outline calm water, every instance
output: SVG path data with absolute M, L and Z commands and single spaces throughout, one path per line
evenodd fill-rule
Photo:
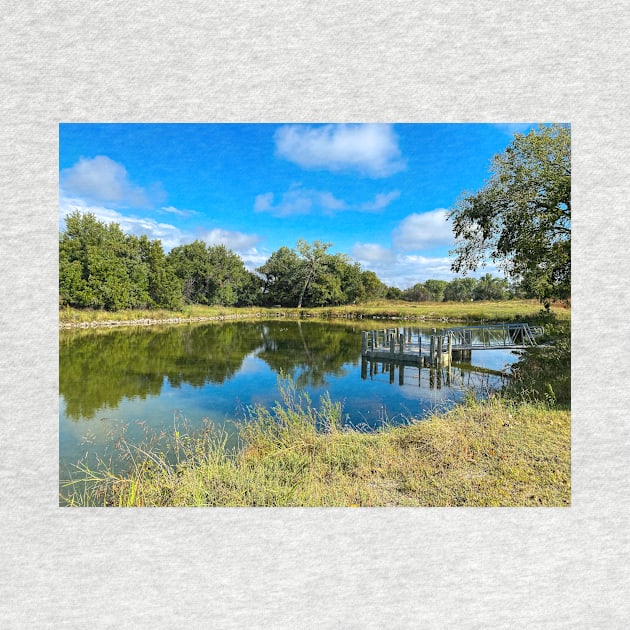
M 60 331 L 60 478 L 67 478 L 74 464 L 85 454 L 105 456 L 114 436 L 125 426 L 129 440 L 139 439 L 145 431 L 170 430 L 175 424 L 197 429 L 209 421 L 234 432 L 233 420 L 243 420 L 245 406 L 257 404 L 269 406 L 279 399 L 278 382 L 280 374 L 288 375 L 317 403 L 324 392 L 329 391 L 333 401 L 343 401 L 344 423 L 372 431 L 386 422 L 400 423 L 454 403 L 462 398 L 466 387 L 473 387 L 483 394 L 502 385 L 502 376 L 485 371 L 501 371 L 518 357 L 510 351 L 473 351 L 471 365 L 438 371 L 405 366 L 401 381 L 399 367 L 392 373 L 381 363 L 361 370 L 361 330 L 393 325 L 378 322 L 340 323 L 286 320 L 262 321 L 258 320 L 160 327 Z M 419 328 L 423 334 L 430 335 L 431 327 Z

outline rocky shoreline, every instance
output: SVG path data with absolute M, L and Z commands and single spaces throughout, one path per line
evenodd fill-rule
M 85 322 L 59 322 L 59 329 L 74 329 L 109 328 L 131 326 L 143 326 L 192 323 L 208 321 L 216 321 L 263 318 L 310 318 L 319 317 L 339 319 L 361 319 L 419 321 L 429 321 L 452 322 L 463 321 L 452 318 L 432 318 L 424 316 L 389 316 L 385 314 L 375 315 L 368 315 L 359 313 L 315 314 L 308 312 L 295 313 L 283 311 L 269 312 L 239 313 L 211 316 L 163 318 L 159 319 L 147 318 L 142 318 L 130 320 L 108 320 Z
M 59 329 L 78 329 L 108 327 L 137 326 L 147 326 L 165 324 L 171 324 L 190 323 L 208 321 L 218 321 L 262 317 L 262 313 L 249 313 L 247 314 L 229 314 L 213 316 L 185 317 L 178 317 L 158 319 L 146 318 L 127 320 L 109 320 L 85 322 L 59 322 Z

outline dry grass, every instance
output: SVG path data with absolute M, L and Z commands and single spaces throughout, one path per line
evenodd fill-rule
M 341 407 L 324 397 L 318 409 L 290 383 L 283 389 L 283 401 L 270 410 L 253 407 L 241 429 L 241 449 L 230 450 L 221 434 L 209 432 L 193 437 L 171 436 L 171 444 L 157 449 L 154 443 L 150 449 L 123 444 L 134 456 L 129 473 L 120 476 L 104 465 L 93 471 L 84 465 L 80 469 L 82 478 L 65 485 L 61 502 L 70 505 L 143 506 L 565 506 L 570 504 L 570 413 L 535 404 L 513 403 L 497 398 L 484 402 L 471 401 L 449 412 L 407 425 L 370 434 L 340 429 Z
M 344 318 L 410 318 L 420 320 L 437 320 L 444 319 L 462 321 L 507 321 L 530 320 L 539 316 L 541 311 L 540 304 L 535 300 L 514 300 L 494 302 L 445 302 L 435 303 L 431 302 L 415 303 L 381 300 L 359 305 L 297 309 L 293 308 L 227 307 L 192 305 L 179 311 L 153 310 L 110 311 L 67 308 L 60 309 L 59 314 L 60 324 L 74 324 L 95 322 L 172 319 L 211 318 L 233 315 L 257 317 L 275 317 L 280 314 L 289 317 Z M 551 308 L 553 312 L 559 320 L 570 320 L 570 310 L 559 304 Z

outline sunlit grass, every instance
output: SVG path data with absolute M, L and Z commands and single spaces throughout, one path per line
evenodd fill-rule
M 219 317 L 228 315 L 241 314 L 255 316 L 261 309 L 256 307 L 227 307 L 196 305 L 192 305 L 173 311 L 164 309 L 144 310 L 140 309 L 116 311 L 112 311 L 88 309 L 79 309 L 68 307 L 59 309 L 59 319 L 61 323 L 79 323 L 115 321 L 113 322 L 144 320 L 188 319 L 203 317 Z
M 162 440 L 133 445 L 121 439 L 118 445 L 130 464 L 127 473 L 119 474 L 103 461 L 91 466 L 80 462 L 74 480 L 62 483 L 62 504 L 76 506 L 440 506 L 564 506 L 570 504 L 570 414 L 538 403 L 513 403 L 497 397 L 481 403 L 469 397 L 466 403 L 448 412 L 406 425 L 369 433 L 341 429 L 342 407 L 324 395 L 317 407 L 289 381 L 281 386 L 282 399 L 271 408 L 250 407 L 241 426 L 239 447 L 230 449 L 225 434 L 214 430 L 182 436 L 176 429 Z
M 499 320 L 504 321 L 529 320 L 538 317 L 541 312 L 541 305 L 535 300 L 519 300 L 472 302 L 433 302 L 411 303 L 403 301 L 380 300 L 363 304 L 332 307 L 310 308 L 299 309 L 282 307 L 271 308 L 255 307 L 228 307 L 192 305 L 176 311 L 161 310 L 131 310 L 114 312 L 99 310 L 63 308 L 58 312 L 61 324 L 76 324 L 94 322 L 121 322 L 126 321 L 209 318 L 233 317 L 276 317 L 280 315 L 289 317 L 344 318 L 409 318 L 417 320 L 436 320 L 445 319 L 456 321 L 474 322 Z M 557 304 L 550 310 L 559 320 L 570 320 L 570 310 L 561 304 Z

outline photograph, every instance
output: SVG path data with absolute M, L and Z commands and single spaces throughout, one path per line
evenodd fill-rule
M 61 122 L 58 126 L 59 170 L 59 507 L 569 507 L 571 503 L 571 125 L 567 122 L 351 122 L 288 122 L 283 123 Z

